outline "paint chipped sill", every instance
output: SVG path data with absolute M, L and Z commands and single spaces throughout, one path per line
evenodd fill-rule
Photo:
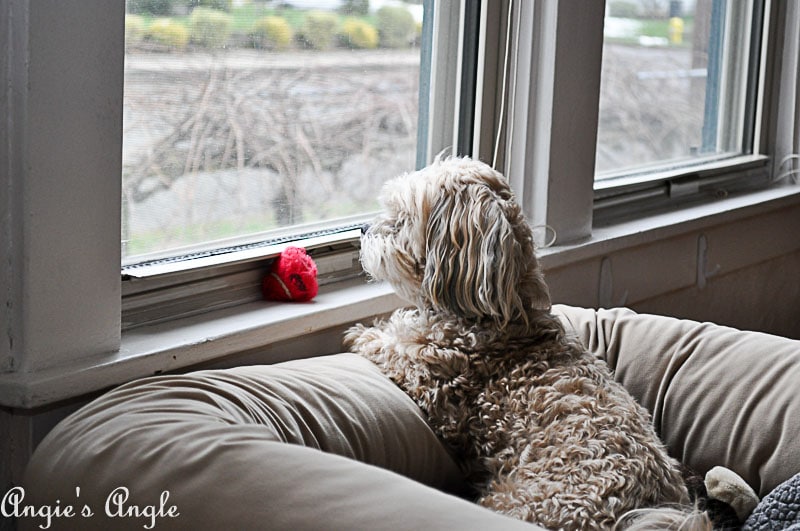
M 389 312 L 402 304 L 390 287 L 382 283 L 368 283 L 361 278 L 322 286 L 316 298 L 308 303 L 284 303 L 256 302 L 133 329 L 123 333 L 120 351 L 113 353 L 84 358 L 73 363 L 34 372 L 0 374 L 0 406 L 24 409 L 33 409 L 106 389 L 138 378 L 176 371 L 245 352 L 263 349 L 267 345 L 298 338 L 326 330 L 343 327 L 355 322 L 368 320 L 373 316 Z M 299 358 L 315 353 L 297 353 Z M 266 357 L 262 363 L 275 362 Z
M 403 304 L 386 283 L 368 283 L 358 278 L 321 286 L 318 296 L 311 303 L 291 304 L 253 302 L 124 331 L 120 350 L 114 353 L 81 359 L 69 364 L 35 372 L 0 374 L 0 406 L 24 409 L 32 409 L 87 395 L 141 377 L 182 370 L 246 352 L 256 352 L 276 343 L 298 339 L 323 331 L 340 329 L 354 322 L 367 321 L 376 315 L 387 313 Z M 596 229 L 591 239 L 576 244 L 547 248 L 539 253 L 544 270 L 567 269 L 573 264 L 645 245 L 656 246 L 664 240 L 696 231 L 788 209 L 800 213 L 800 186 L 784 186 L 657 215 Z M 800 248 L 800 239 L 791 227 L 774 227 L 786 237 L 775 244 L 790 252 L 784 244 Z M 304 351 L 291 354 L 302 357 L 331 352 Z M 258 362 L 268 363 L 276 361 L 266 354 Z M 757 253 L 770 253 L 762 245 Z M 560 302 L 558 293 L 554 293 L 554 302 Z M 750 260 L 757 260 L 764 257 L 754 256 Z

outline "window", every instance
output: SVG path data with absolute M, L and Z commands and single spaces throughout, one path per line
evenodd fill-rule
M 757 72 L 751 62 L 757 60 L 760 43 L 761 7 L 759 1 L 728 2 L 716 0 L 673 0 L 668 2 L 613 0 L 608 2 L 605 18 L 596 164 L 596 179 L 603 180 L 630 174 L 645 174 L 661 169 L 669 169 L 751 153 L 755 110 L 755 84 Z
M 763 95 L 773 85 L 768 55 L 776 49 L 763 36 L 775 16 L 775 2 L 706 0 L 689 1 L 644 0 L 598 3 L 508 2 L 495 6 L 497 18 L 503 19 L 502 5 L 509 5 L 508 32 L 501 21 L 499 31 L 512 45 L 500 49 L 493 60 L 507 66 L 508 87 L 494 92 L 505 96 L 507 125 L 500 131 L 481 131 L 482 138 L 498 133 L 499 161 L 510 176 L 531 221 L 549 232 L 542 240 L 568 244 L 591 238 L 593 226 L 605 225 L 690 201 L 728 194 L 749 187 L 765 186 L 771 180 L 767 152 L 772 127 Z
M 263 269 L 284 245 L 305 246 L 317 263 L 321 286 L 362 274 L 358 259 L 359 227 L 375 215 L 378 193 L 384 181 L 426 164 L 436 154 L 455 145 L 459 81 L 470 74 L 460 72 L 459 47 L 465 36 L 460 2 L 345 2 L 320 0 L 287 2 L 231 2 L 229 8 L 213 10 L 183 0 L 155 3 L 142 1 L 127 5 L 122 229 L 123 251 L 122 325 L 125 329 L 259 300 Z M 258 28 L 265 24 L 283 27 L 291 37 L 276 45 Z M 199 16 L 216 20 L 214 36 L 227 36 L 214 42 L 199 30 Z M 156 36 L 166 26 L 183 40 L 162 42 Z M 320 43 L 321 25 L 326 25 L 330 40 Z M 166 12 L 152 13 L 156 4 Z
M 444 2 L 428 6 L 431 40 L 424 46 L 421 22 L 427 9 L 409 2 L 397 8 L 416 22 L 412 34 L 410 22 L 397 44 L 356 44 L 344 27 L 386 25 L 381 1 L 359 7 L 353 2 L 289 2 L 278 8 L 269 2 L 232 3 L 226 12 L 172 0 L 164 16 L 144 13 L 138 3 L 128 2 L 123 180 L 123 261 L 126 273 L 140 273 L 148 265 L 231 251 L 357 225 L 377 207 L 376 196 L 383 180 L 420 166 L 443 148 L 493 161 L 510 176 L 533 224 L 545 228 L 540 241 L 573 242 L 590 236 L 593 225 L 663 202 L 697 196 L 707 178 L 742 177 L 730 168 L 759 169 L 759 177 L 744 181 L 763 183 L 767 162 L 755 151 L 763 3 L 756 0 L 732 3 L 719 0 L 617 1 L 582 7 L 545 2 Z M 333 41 L 315 45 L 308 24 L 320 17 L 329 20 Z M 179 45 L 161 42 L 154 30 L 169 23 L 185 31 Z M 259 26 L 282 23 L 288 36 L 283 44 L 271 43 Z M 217 43 L 199 30 L 213 14 Z
M 362 215 L 377 210 L 377 195 L 383 180 L 414 169 L 417 158 L 420 80 L 420 49 L 424 10 L 421 2 L 400 2 L 316 0 L 277 2 L 265 1 L 127 0 L 122 188 L 122 221 L 123 265 L 231 248 L 290 234 L 298 235 L 326 228 L 362 223 Z

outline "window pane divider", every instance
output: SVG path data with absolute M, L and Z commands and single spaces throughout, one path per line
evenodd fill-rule
M 659 208 L 675 207 L 688 201 L 694 201 L 725 197 L 730 193 L 767 187 L 770 183 L 770 158 L 764 155 L 745 155 L 712 162 L 701 166 L 686 167 L 647 174 L 647 181 L 642 181 L 643 175 L 624 176 L 614 179 L 610 178 L 595 184 L 594 221 L 601 224 L 617 218 L 634 216 L 643 212 Z

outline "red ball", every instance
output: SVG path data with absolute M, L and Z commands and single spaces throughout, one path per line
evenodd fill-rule
M 305 249 L 297 247 L 287 247 L 273 263 L 269 273 L 264 277 L 262 285 L 262 292 L 265 299 L 279 301 L 295 301 L 299 302 L 308 301 L 314 298 L 318 292 L 317 273 L 317 268 L 312 258 L 306 253 Z

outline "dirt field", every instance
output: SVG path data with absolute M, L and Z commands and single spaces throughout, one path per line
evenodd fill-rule
M 219 56 L 201 55 L 134 54 L 127 56 L 123 187 L 124 191 L 128 252 L 135 254 L 167 245 L 179 245 L 193 240 L 221 238 L 230 233 L 262 231 L 269 228 L 361 212 L 375 208 L 377 191 L 384 180 L 413 168 L 415 158 L 419 68 L 419 51 L 268 54 L 251 51 L 239 51 Z

